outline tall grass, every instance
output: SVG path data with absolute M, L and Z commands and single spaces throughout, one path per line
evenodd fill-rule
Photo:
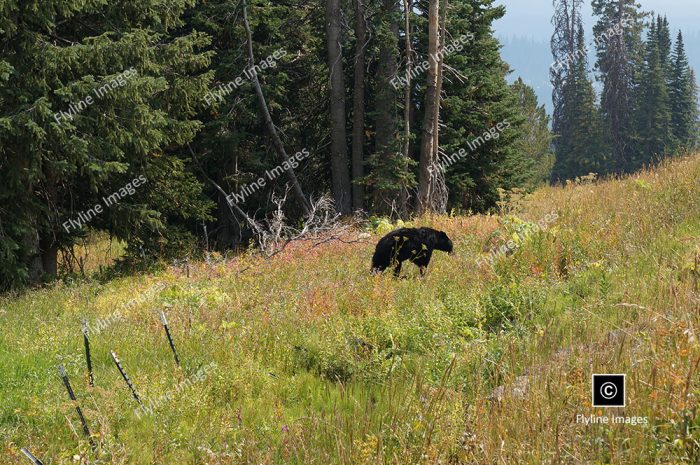
M 18 449 L 26 447 L 49 464 L 100 462 L 112 464 L 189 464 L 280 463 L 317 464 L 500 463 L 700 463 L 699 367 L 700 289 L 697 263 L 700 247 L 700 159 L 696 157 L 667 163 L 654 170 L 619 180 L 541 189 L 502 216 L 426 217 L 413 222 L 445 230 L 455 241 L 456 255 L 436 254 L 425 279 L 408 267 L 409 279 L 369 276 L 369 261 L 378 233 L 363 242 L 297 243 L 267 262 L 251 254 L 231 260 L 172 267 L 160 273 L 121 278 L 104 285 L 90 280 L 0 298 L 0 429 L 2 463 L 26 463 Z M 590 407 L 591 373 L 627 373 L 627 407 L 601 412 Z M 100 449 L 92 453 L 55 368 L 64 363 Z M 88 387 L 80 329 L 81 318 L 112 322 L 91 336 L 96 386 Z M 144 401 L 157 405 L 152 415 L 135 412 L 137 406 L 109 356 L 115 349 Z M 647 425 L 584 425 L 576 422 L 576 414 L 648 417 Z M 184 367 L 176 369 L 158 314 L 165 309 Z M 489 266 L 476 260 L 510 239 L 518 245 Z M 554 211 L 559 218 L 545 229 L 519 237 L 518 233 Z M 194 381 L 201 369 L 214 362 L 215 368 Z

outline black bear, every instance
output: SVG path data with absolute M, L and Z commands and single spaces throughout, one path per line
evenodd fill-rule
M 402 228 L 385 235 L 377 244 L 372 260 L 372 273 L 383 272 L 388 267 L 394 267 L 394 275 L 398 277 L 401 270 L 402 261 L 409 260 L 419 267 L 421 275 L 423 275 L 431 259 L 433 249 L 453 253 L 453 244 L 446 233 L 429 228 Z

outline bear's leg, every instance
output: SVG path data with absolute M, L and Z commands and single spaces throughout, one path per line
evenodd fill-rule
M 402 266 L 402 262 L 400 261 L 398 261 L 394 269 L 394 275 L 395 277 L 399 277 Z
M 413 260 L 414 264 L 419 267 L 420 275 L 424 277 L 432 255 L 432 251 L 428 250 L 425 254 Z

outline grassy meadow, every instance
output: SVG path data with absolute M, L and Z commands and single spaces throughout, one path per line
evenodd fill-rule
M 17 295 L 0 297 L 0 464 L 30 464 L 19 450 L 25 446 L 46 464 L 100 463 L 107 464 L 538 464 L 698 464 L 700 457 L 700 157 L 688 157 L 624 179 L 601 182 L 585 180 L 562 187 L 548 187 L 505 205 L 500 215 L 425 217 L 411 223 L 445 230 L 455 242 L 455 255 L 436 253 L 424 279 L 410 263 L 403 268 L 408 279 L 369 275 L 370 258 L 377 239 L 391 228 L 386 224 L 372 225 L 331 243 L 297 242 L 267 261 L 251 252 L 236 258 L 163 267 L 162 271 L 108 281 L 76 280 Z M 591 373 L 627 373 L 627 407 L 599 410 L 591 408 Z M 63 363 L 98 449 L 93 453 L 57 370 Z M 644 424 L 583 425 L 576 415 L 646 417 Z M 95 387 L 89 387 L 81 330 L 81 319 L 89 323 Z M 147 408 L 141 411 L 112 360 L 110 350 L 115 351 Z M 177 369 L 159 318 L 164 310 L 183 365 Z M 488 252 L 509 242 L 515 245 L 511 254 L 497 254 L 491 267 Z

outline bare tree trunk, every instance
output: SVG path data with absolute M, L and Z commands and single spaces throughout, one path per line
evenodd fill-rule
M 327 33 L 328 63 L 330 74 L 330 108 L 331 130 L 331 168 L 333 195 L 336 207 L 341 214 L 349 214 L 351 210 L 351 186 L 349 173 L 348 154 L 346 131 L 345 96 L 345 89 L 342 53 L 340 44 L 341 36 L 341 15 L 340 0 L 326 0 L 326 23 Z
M 356 9 L 355 14 L 355 27 L 356 43 L 354 77 L 353 118 L 352 161 L 352 178 L 353 184 L 352 188 L 353 208 L 359 210 L 364 208 L 364 186 L 359 182 L 364 176 L 364 158 L 363 154 L 364 142 L 365 96 L 365 68 L 366 56 L 365 51 L 367 30 L 365 14 L 364 0 L 355 0 Z
M 259 106 L 265 120 L 266 126 L 272 140 L 273 145 L 278 155 L 280 163 L 284 163 L 289 157 L 277 132 L 269 111 L 255 68 L 255 60 L 253 50 L 253 44 L 251 31 L 247 13 L 247 1 L 243 0 L 243 14 L 244 24 L 247 36 L 248 59 L 250 72 L 258 100 Z M 292 168 L 288 167 L 286 170 L 287 175 L 292 185 L 294 194 L 306 214 L 310 213 L 310 205 Z
M 412 67 L 413 63 L 412 58 L 413 53 L 411 44 L 410 23 L 410 14 L 413 2 L 412 0 L 403 0 L 405 20 L 405 44 L 406 66 L 406 78 L 404 96 L 404 144 L 403 153 L 404 157 L 408 158 L 410 153 L 411 125 L 411 81 Z
M 447 0 L 441 0 L 440 13 L 440 28 L 438 44 L 438 60 L 436 86 L 436 102 L 434 110 L 435 111 L 433 135 L 434 140 L 433 145 L 433 160 L 437 160 L 439 153 L 439 136 L 440 112 L 442 97 L 443 74 L 444 54 L 444 50 L 446 31 L 446 22 Z
M 448 194 L 444 171 L 438 167 L 438 162 L 440 154 L 439 134 L 440 132 L 440 114 L 442 98 L 444 55 L 444 49 L 446 41 L 446 23 L 448 4 L 448 0 L 441 0 L 440 11 L 440 29 L 438 47 L 438 62 L 436 90 L 436 99 L 433 135 L 433 152 L 432 157 L 433 169 L 431 173 L 430 188 L 430 209 L 438 213 L 445 213 L 447 208 Z
M 417 211 L 420 215 L 430 209 L 432 184 L 431 180 L 434 161 L 436 135 L 434 134 L 436 124 L 435 120 L 439 107 L 438 83 L 439 67 L 439 59 L 438 55 L 440 22 L 439 13 L 439 0 L 429 0 L 429 34 L 427 82 L 427 87 L 425 99 L 420 159 L 419 166 L 419 178 Z

